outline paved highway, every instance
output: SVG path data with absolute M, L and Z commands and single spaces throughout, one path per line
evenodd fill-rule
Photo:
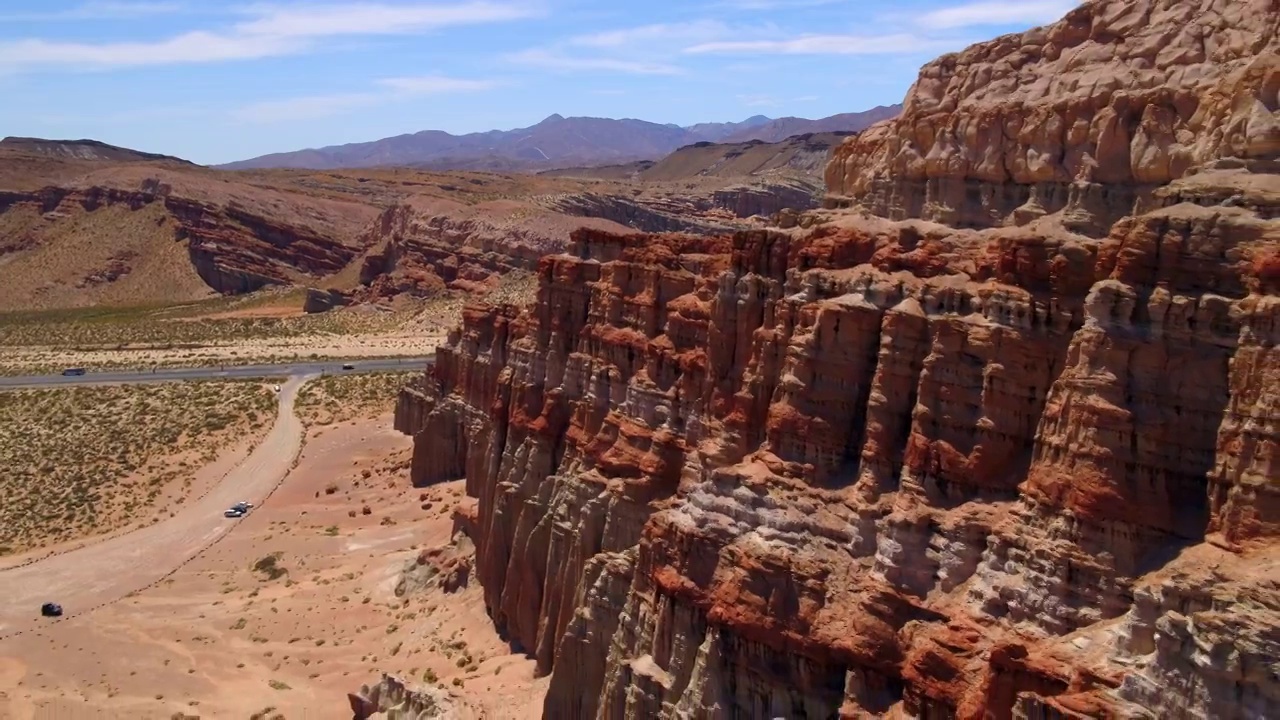
M 0 377 L 0 390 L 71 385 L 148 383 L 199 380 L 247 379 L 283 377 L 293 378 L 310 375 L 363 373 L 423 369 L 433 360 L 434 356 L 410 358 L 370 358 L 350 360 L 334 360 L 252 365 L 235 365 L 147 370 L 120 370 L 88 371 L 84 375 L 72 376 L 57 375 Z M 344 370 L 343 365 L 351 365 L 352 369 Z

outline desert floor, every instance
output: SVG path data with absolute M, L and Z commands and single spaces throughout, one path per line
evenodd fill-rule
M 35 628 L 0 642 L 0 716 L 7 718 L 350 718 L 346 694 L 376 680 L 382 671 L 445 688 L 467 714 L 490 718 L 526 718 L 540 715 L 546 680 L 533 678 L 533 661 L 512 653 L 493 631 L 476 584 L 450 594 L 434 586 L 402 599 L 394 593 L 402 569 L 425 549 L 450 543 L 452 507 L 463 491 L 460 482 L 414 490 L 407 480 L 411 440 L 393 431 L 389 415 L 308 429 L 299 464 L 263 505 L 238 522 L 213 545 L 160 582 L 94 610 L 59 621 L 29 620 Z

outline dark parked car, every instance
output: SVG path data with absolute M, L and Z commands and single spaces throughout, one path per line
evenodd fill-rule
M 62 607 L 58 604 L 49 602 L 51 603 L 44 603 L 41 607 L 41 615 L 48 617 L 58 617 L 62 615 L 63 611 Z
M 343 364 L 342 366 L 342 370 L 354 370 L 355 366 L 352 364 Z
M 62 376 L 82 376 L 86 374 L 86 370 L 83 368 L 68 368 L 63 371 Z

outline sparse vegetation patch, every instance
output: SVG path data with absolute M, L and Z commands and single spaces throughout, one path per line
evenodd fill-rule
M 276 398 L 270 386 L 255 382 L 204 382 L 129 386 L 81 387 L 0 392 L 0 489 L 5 499 L 0 505 L 0 554 L 14 553 L 103 533 L 167 515 L 173 509 L 161 502 L 173 482 L 191 483 L 193 474 L 225 448 L 249 435 L 264 434 L 274 419 Z
M 413 372 L 398 372 L 356 375 L 327 376 L 313 381 L 302 388 L 295 404 L 296 412 L 308 426 L 330 424 L 334 421 L 374 417 L 393 410 L 399 390 L 413 378 L 422 373 L 420 368 Z

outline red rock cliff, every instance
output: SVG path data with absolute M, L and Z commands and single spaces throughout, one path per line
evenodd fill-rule
M 1058 23 L 974 46 L 925 65 L 900 114 L 838 147 L 825 175 L 830 191 L 873 213 L 896 218 L 919 217 L 954 225 L 985 227 L 1024 222 L 1058 211 L 1074 230 L 1102 236 L 1114 220 L 1145 208 L 1152 190 L 1224 156 L 1247 161 L 1273 156 L 1280 146 L 1277 91 L 1280 86 L 1280 41 L 1275 0 L 1097 0 L 1083 4 Z
M 404 396 L 397 424 L 415 435 L 414 480 L 420 484 L 463 476 L 472 501 L 464 525 L 477 547 L 476 568 L 494 624 L 551 675 L 545 718 L 893 717 L 952 718 L 1260 718 L 1280 715 L 1280 542 L 1280 185 L 1274 148 L 1223 140 L 1184 172 L 1149 178 L 1141 211 L 1102 232 L 1069 232 L 1042 224 L 977 230 L 832 213 L 810 231 L 740 233 L 723 239 L 576 232 L 567 253 L 542 259 L 537 303 L 531 308 L 471 306 L 427 377 Z M 1174 3 L 1094 3 L 1067 18 L 1104 39 L 1132 26 L 1131 6 L 1179 31 L 1198 17 L 1218 17 L 1203 51 L 1236 43 L 1255 21 L 1211 0 L 1181 21 Z M 864 159 L 832 164 L 906 189 L 935 181 L 904 175 L 873 137 L 844 147 Z M 1275 74 L 1265 75 L 1253 109 L 1248 123 L 1275 120 Z M 1008 38 L 960 56 L 995 53 Z

